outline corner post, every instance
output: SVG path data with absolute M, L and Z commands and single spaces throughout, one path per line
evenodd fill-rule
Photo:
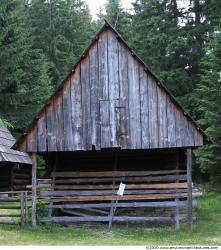
M 37 160 L 36 153 L 32 153 L 32 164 L 33 162 L 32 167 L 32 218 L 31 216 L 32 222 L 32 226 L 36 226 L 36 211 L 37 195 L 37 178 L 36 180 L 37 172 Z
M 188 206 L 188 221 L 189 227 L 192 231 L 193 223 L 192 206 L 192 152 L 190 148 L 188 148 L 186 154 L 186 158 L 187 176 L 188 194 L 187 200 Z

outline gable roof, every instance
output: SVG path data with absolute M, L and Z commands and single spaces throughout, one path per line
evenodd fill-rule
M 1 128 L 0 126 L 0 162 L 10 162 L 19 163 L 32 164 L 32 162 L 30 158 L 27 153 L 22 152 L 11 149 L 11 148 L 14 144 L 16 140 L 15 139 L 12 135 L 7 128 Z
M 185 116 L 188 120 L 193 128 L 199 132 L 197 136 L 200 141 L 202 141 L 200 137 L 207 139 L 206 135 L 203 131 L 196 123 L 192 118 L 182 107 L 176 100 L 174 97 L 159 79 L 148 67 L 135 53 L 127 44 L 123 39 L 119 33 L 105 20 L 105 23 L 86 50 L 85 50 L 80 58 L 77 63 L 73 66 L 71 70 L 67 76 L 55 91 L 51 98 L 47 102 L 47 103 L 42 109 L 35 117 L 31 124 L 28 127 L 25 133 L 21 137 L 18 141 L 18 143 L 21 149 L 27 151 L 27 145 L 28 141 L 33 141 L 29 144 L 36 144 L 37 142 L 37 137 L 33 139 L 33 131 L 34 129 L 36 134 L 36 127 L 38 122 L 42 115 L 46 115 L 45 110 L 53 103 L 55 98 L 59 95 L 61 91 L 65 91 L 67 88 L 67 82 L 71 80 L 76 73 L 77 69 L 82 63 L 85 59 L 96 42 L 97 43 L 99 39 L 104 32 L 108 30 L 115 34 L 117 41 L 122 44 L 125 49 L 129 51 L 131 55 L 143 68 L 145 72 L 153 78 L 157 85 L 168 96 L 171 101 L 181 112 L 181 116 Z M 194 144 L 188 146 L 198 146 L 202 145 L 202 142 Z M 32 145 L 28 151 L 37 151 L 33 149 L 33 145 Z M 25 142 L 26 146 L 23 146 Z M 47 136 L 46 134 L 43 136 Z M 31 137 L 31 139 L 27 137 Z M 70 88 L 70 83 L 69 86 Z M 188 145 L 183 145 L 186 146 Z

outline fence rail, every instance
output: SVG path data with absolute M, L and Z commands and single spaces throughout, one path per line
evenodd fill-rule
M 30 200 L 30 194 L 32 194 L 28 191 L 10 191 L 6 192 L 0 192 L 0 224 L 10 224 L 23 225 L 28 224 L 28 210 L 31 206 L 28 205 L 28 201 Z M 7 209 L 7 212 L 3 211 Z

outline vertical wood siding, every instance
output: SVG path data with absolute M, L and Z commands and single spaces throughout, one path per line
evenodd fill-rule
M 118 147 L 125 149 L 140 149 L 176 147 L 191 147 L 203 145 L 203 136 L 196 126 L 175 103 L 174 101 L 147 71 L 133 55 L 133 53 L 120 42 L 115 33 L 108 29 L 99 35 L 98 39 L 95 40 L 88 51 L 62 87 L 45 107 L 28 133 L 20 142 L 20 149 L 30 152 L 88 150 L 105 148 Z

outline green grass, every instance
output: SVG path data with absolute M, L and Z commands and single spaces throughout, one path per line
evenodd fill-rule
M 0 225 L 0 244 L 5 245 L 192 245 L 190 244 L 199 245 L 221 245 L 221 194 L 214 193 L 210 193 L 197 199 L 199 203 L 195 209 L 195 213 L 197 216 L 197 220 L 194 224 L 193 232 L 190 232 L 186 224 L 182 222 L 181 230 L 175 232 L 174 225 L 154 226 L 136 226 L 132 225 L 128 227 L 126 226 L 114 226 L 112 232 L 109 232 L 107 226 L 92 228 L 63 227 L 54 224 L 44 225 L 40 225 L 35 228 L 29 227 L 25 227 L 4 225 Z

